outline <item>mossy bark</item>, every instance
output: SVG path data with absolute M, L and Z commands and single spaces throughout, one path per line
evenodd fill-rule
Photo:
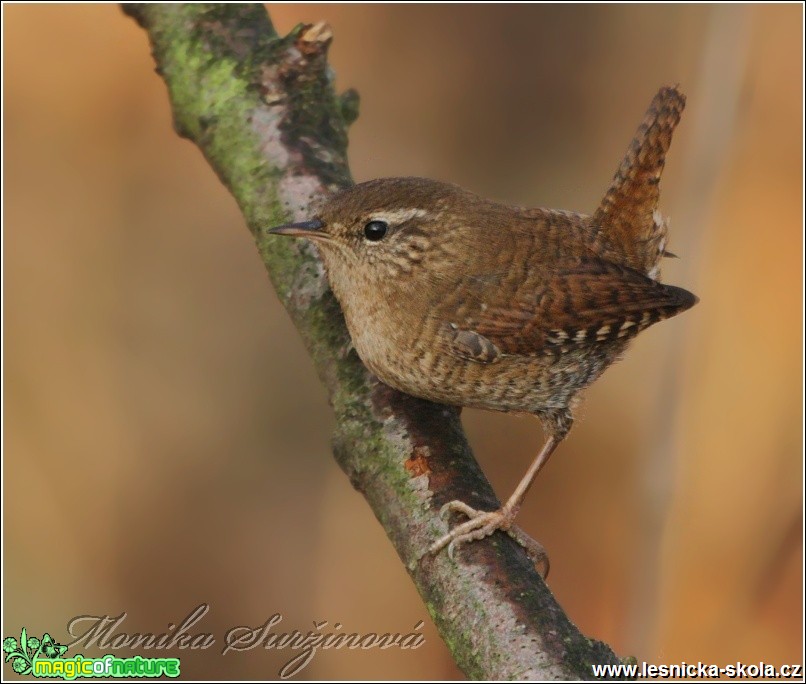
M 374 380 L 352 350 L 340 310 L 329 289 L 319 257 L 309 244 L 266 235 L 270 226 L 307 218 L 326 194 L 352 183 L 347 163 L 347 127 L 357 116 L 358 97 L 352 90 L 337 97 L 325 55 L 333 34 L 325 24 L 297 26 L 287 37 L 277 36 L 263 5 L 126 4 L 123 9 L 148 32 L 158 71 L 168 87 L 177 132 L 197 144 L 221 180 L 238 202 L 277 292 L 301 334 L 333 405 L 337 423 L 332 449 L 340 465 L 368 501 L 402 559 L 459 667 L 471 677 L 490 679 L 592 679 L 591 663 L 620 663 L 608 646 L 584 637 L 568 619 L 519 546 L 501 533 L 462 548 L 454 562 L 446 554 L 424 555 L 431 542 L 447 529 L 436 513 L 444 502 L 457 498 L 490 510 L 499 504 L 475 461 L 461 428 L 458 411 L 401 394 Z

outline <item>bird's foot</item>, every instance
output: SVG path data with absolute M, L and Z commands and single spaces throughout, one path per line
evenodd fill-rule
M 545 580 L 549 571 L 549 557 L 544 547 L 513 524 L 518 511 L 504 507 L 495 511 L 479 511 L 461 501 L 455 500 L 444 505 L 440 510 L 440 516 L 443 520 L 452 512 L 457 512 L 466 516 L 469 520 L 458 525 L 429 547 L 429 554 L 436 554 L 447 546 L 449 558 L 453 559 L 456 548 L 464 543 L 482 539 L 498 530 L 504 531 L 526 550 L 528 556 L 537 567 L 542 569 L 541 575 Z

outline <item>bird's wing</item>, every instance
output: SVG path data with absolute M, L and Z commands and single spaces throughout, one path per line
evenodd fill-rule
M 574 349 L 630 338 L 650 325 L 688 309 L 697 301 L 696 297 L 684 289 L 659 283 L 630 268 L 597 259 L 588 259 L 575 265 L 549 272 L 529 294 L 514 297 L 511 303 L 480 306 L 461 324 L 453 326 L 458 355 L 470 358 L 476 354 L 480 363 L 497 360 L 495 353 L 520 355 L 561 354 Z M 478 341 L 462 331 L 467 331 L 482 338 Z M 469 349 L 472 353 L 460 353 Z

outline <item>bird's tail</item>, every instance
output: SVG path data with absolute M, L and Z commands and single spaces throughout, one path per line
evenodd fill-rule
M 610 187 L 593 217 L 593 224 L 608 244 L 623 257 L 623 263 L 654 278 L 658 275 L 660 259 L 666 254 L 667 222 L 657 209 L 659 196 L 659 183 L 674 130 L 679 121 L 685 105 L 685 96 L 675 87 L 663 87 L 654 98 L 614 177 Z

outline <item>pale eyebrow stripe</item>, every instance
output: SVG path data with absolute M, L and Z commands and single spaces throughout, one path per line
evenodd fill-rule
M 372 213 L 370 220 L 377 220 L 384 221 L 390 224 L 400 224 L 405 222 L 414 218 L 420 218 L 426 216 L 428 212 L 419 208 L 405 208 Z

